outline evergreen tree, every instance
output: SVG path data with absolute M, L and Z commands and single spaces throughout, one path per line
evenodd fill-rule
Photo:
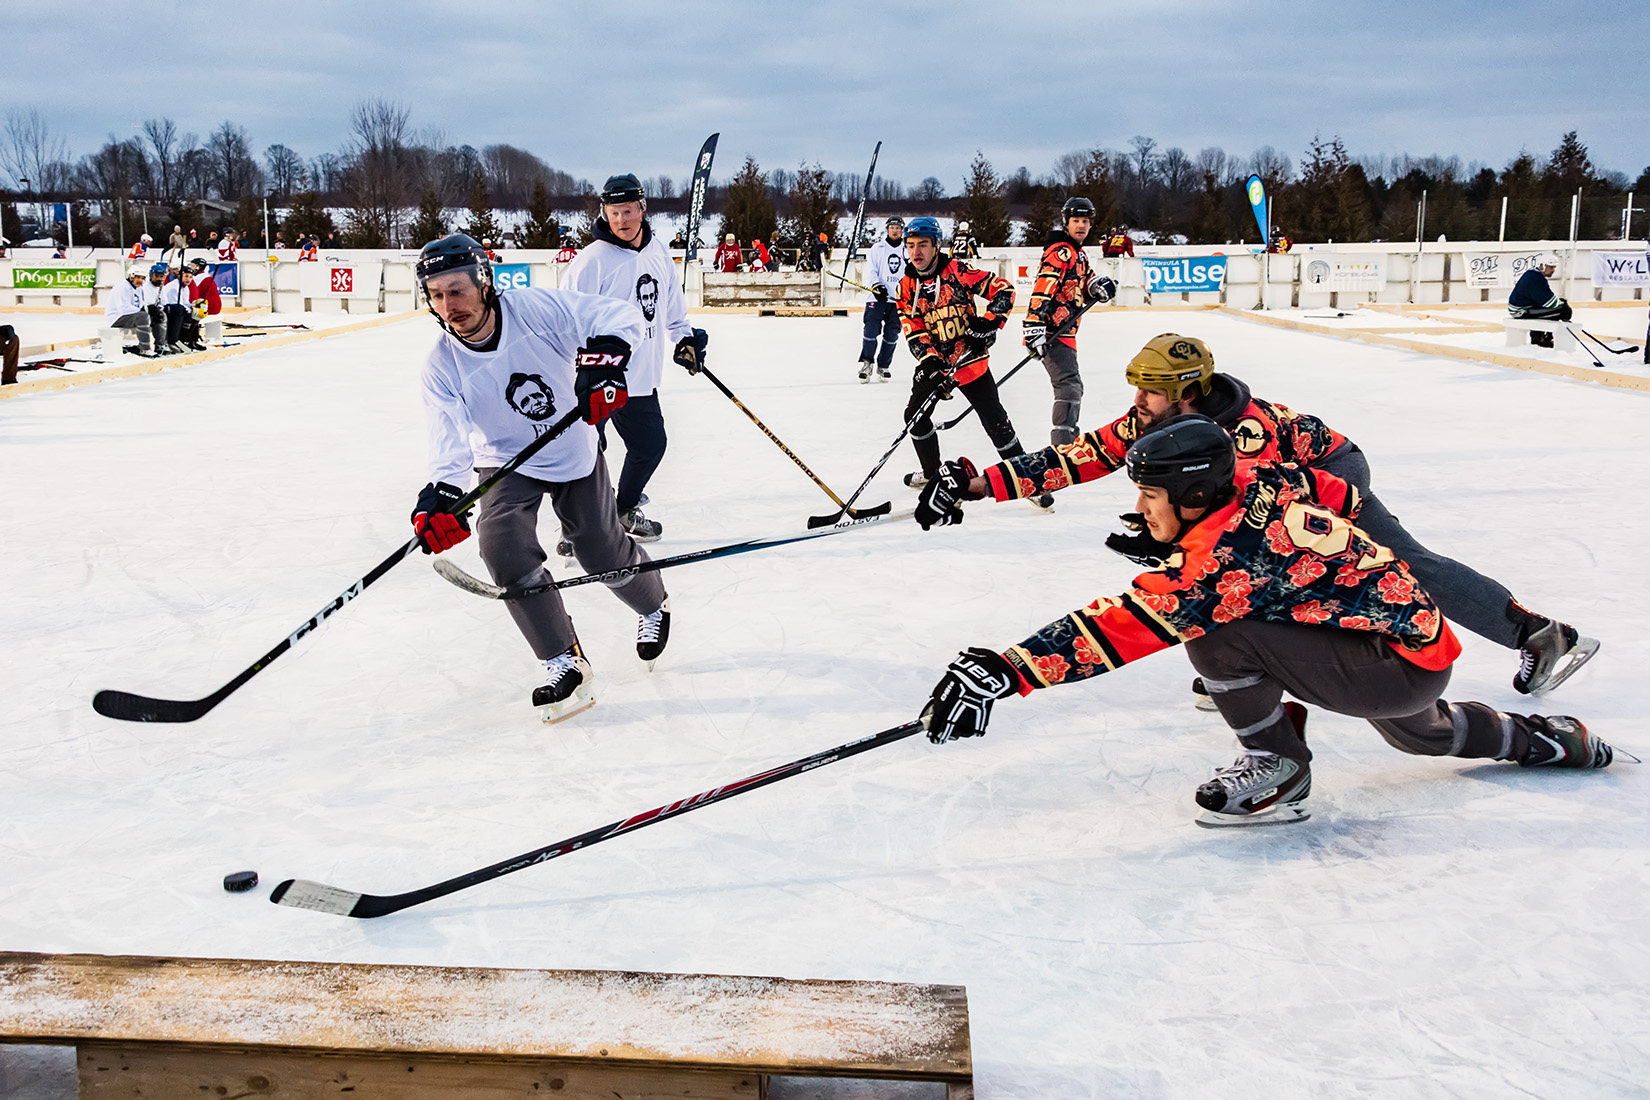
M 1055 200 L 1053 188 L 1043 185 L 1036 185 L 1031 190 L 1022 245 L 1041 247 L 1059 219 L 1060 205 Z M 1101 227 L 1097 225 L 1091 231 L 1087 243 L 1093 243 L 1101 231 Z
M 447 235 L 448 231 L 443 218 L 443 202 L 433 185 L 426 183 L 420 197 L 417 216 L 408 228 L 409 246 L 420 248 L 424 245 Z
M 240 233 L 242 242 L 249 246 L 256 246 L 263 236 L 263 201 L 261 197 L 249 194 L 239 200 L 231 225 Z
M 1095 237 L 1122 222 L 1121 196 L 1112 164 L 1103 150 L 1092 150 L 1076 174 L 1072 194 L 1089 198 L 1095 205 Z
M 533 184 L 528 205 L 528 218 L 522 230 L 522 247 L 532 249 L 552 249 L 560 246 L 560 227 L 552 210 L 548 191 L 542 179 L 536 179 Z
M 767 185 L 767 178 L 751 155 L 747 155 L 744 164 L 726 188 L 721 233 L 732 233 L 743 246 L 754 239 L 771 240 L 778 225 L 774 204 Z
M 487 186 L 485 173 L 478 167 L 474 174 L 468 200 L 470 218 L 464 232 L 478 242 L 492 241 L 496 244 L 502 233 L 492 215 L 492 205 Z
M 1225 244 L 1231 242 L 1231 227 L 1226 211 L 1227 188 L 1223 187 L 1216 172 L 1206 168 L 1202 174 L 1202 190 L 1195 196 L 1188 234 L 1189 242 L 1195 244 Z
M 1007 204 L 1003 197 L 1003 186 L 983 152 L 977 151 L 964 185 L 963 192 L 953 211 L 955 219 L 969 222 L 971 234 L 983 247 L 1000 247 L 1008 243 L 1011 226 Z
M 811 169 L 803 164 L 791 179 L 787 197 L 791 214 L 776 235 L 778 243 L 805 251 L 821 232 L 828 234 L 829 242 L 834 246 L 838 243 L 837 220 L 842 208 L 840 203 L 832 196 L 832 176 L 817 162 Z
M 291 245 L 297 247 L 300 240 L 312 234 L 324 239 L 334 231 L 334 224 L 330 215 L 323 207 L 317 192 L 307 185 L 307 180 L 302 189 L 293 198 L 287 217 L 281 227 Z

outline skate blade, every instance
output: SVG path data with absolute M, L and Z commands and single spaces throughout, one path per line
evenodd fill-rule
M 1213 712 L 1219 710 L 1212 696 L 1194 693 L 1194 707 L 1200 711 Z
M 1292 824 L 1307 820 L 1311 817 L 1310 810 L 1298 805 L 1278 805 L 1253 814 L 1233 815 L 1203 810 L 1195 820 L 1197 825 L 1207 828 L 1249 827 Z
M 546 725 L 556 724 L 589 709 L 596 701 L 592 690 L 586 686 L 580 686 L 568 697 L 555 703 L 544 705 L 539 708 L 542 722 Z
M 1600 644 L 1597 640 L 1584 636 L 1578 636 L 1577 642 L 1560 660 L 1561 662 L 1543 684 L 1538 688 L 1533 688 L 1529 694 L 1536 696 L 1546 695 L 1561 685 L 1592 658 L 1600 648 Z

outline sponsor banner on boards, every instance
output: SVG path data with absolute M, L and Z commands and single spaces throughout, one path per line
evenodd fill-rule
M 379 292 L 382 275 L 382 263 L 351 264 L 328 260 L 321 262 L 299 264 L 299 290 L 305 298 L 349 298 L 376 297 Z
M 1227 258 L 1223 254 L 1210 256 L 1165 258 L 1141 257 L 1140 261 L 1143 267 L 1145 288 L 1148 293 L 1203 292 L 1220 291 L 1226 274 Z
M 1536 260 L 1542 253 L 1533 251 L 1520 253 L 1463 253 L 1466 266 L 1466 283 L 1469 288 L 1511 288 L 1525 271 L 1536 266 Z
M 531 286 L 531 265 L 524 263 L 518 264 L 494 264 L 492 268 L 495 289 L 501 292 L 510 289 L 523 289 Z
M 1650 252 L 1610 252 L 1594 251 L 1592 255 L 1592 282 L 1594 286 L 1650 286 Z
M 50 265 L 43 264 L 20 265 L 12 267 L 12 287 L 19 290 L 90 291 L 95 287 L 96 271 L 95 266 Z
M 239 295 L 238 274 L 238 263 L 234 262 L 209 264 L 207 270 L 218 288 L 220 295 L 228 297 Z
M 1341 292 L 1379 291 L 1384 288 L 1384 256 L 1375 254 L 1365 255 L 1306 252 L 1302 256 L 1301 280 L 1304 288 Z

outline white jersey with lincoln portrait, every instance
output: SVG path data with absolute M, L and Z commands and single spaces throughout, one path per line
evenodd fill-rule
M 595 240 L 578 254 L 562 275 L 562 287 L 629 301 L 641 311 L 644 321 L 644 339 L 637 345 L 628 369 L 629 394 L 643 397 L 656 391 L 662 380 L 665 361 L 672 355 L 677 341 L 693 333 L 678 280 L 680 276 L 667 250 L 644 222 L 639 248 L 630 247 L 613 236 L 605 218 L 598 218 L 593 233 Z
M 907 263 L 907 254 L 903 241 L 891 245 L 884 236 L 867 252 L 865 272 L 868 285 L 885 287 L 891 299 L 896 298 L 899 285 Z
M 634 305 L 601 296 L 547 288 L 523 288 L 501 292 L 496 340 L 478 350 L 444 331 L 422 367 L 421 382 L 428 423 L 430 480 L 464 486 L 470 469 L 501 467 L 574 407 L 575 353 L 593 337 L 613 334 L 635 348 L 642 343 L 643 316 Z M 597 455 L 597 431 L 580 419 L 518 469 L 523 475 L 550 482 L 573 481 L 591 474 Z

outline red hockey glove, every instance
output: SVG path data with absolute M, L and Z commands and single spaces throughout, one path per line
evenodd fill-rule
M 461 490 L 447 483 L 428 483 L 420 493 L 410 520 L 424 554 L 441 553 L 470 537 L 471 531 L 466 515 L 453 515 L 450 508 L 464 495 Z
M 631 349 L 628 343 L 618 336 L 603 335 L 590 338 L 585 347 L 579 348 L 575 357 L 575 397 L 583 419 L 593 425 L 601 423 L 627 402 L 626 367 L 631 356 Z

